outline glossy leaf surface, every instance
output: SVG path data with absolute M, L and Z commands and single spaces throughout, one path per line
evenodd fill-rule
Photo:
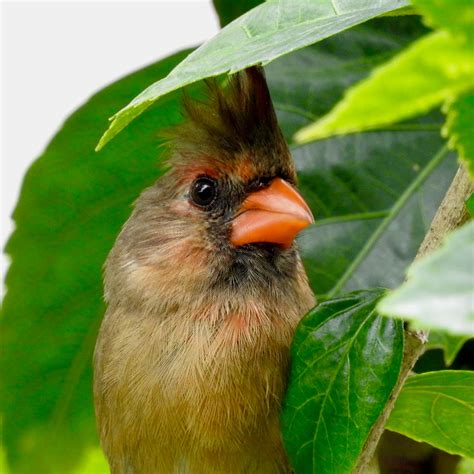
M 376 302 L 383 294 L 383 290 L 372 290 L 352 293 L 323 303 L 307 314 L 298 327 L 293 343 L 290 382 L 284 405 L 282 422 L 285 445 L 293 466 L 297 473 L 343 474 L 352 472 L 371 429 L 384 407 L 397 380 L 401 365 L 403 349 L 403 323 L 378 316 L 375 311 Z
M 409 378 L 403 387 L 387 424 L 387 429 L 398 432 L 416 440 L 426 442 L 444 451 L 474 458 L 474 446 L 472 442 L 474 438 L 474 372 L 466 371 L 439 371 L 415 375 Z

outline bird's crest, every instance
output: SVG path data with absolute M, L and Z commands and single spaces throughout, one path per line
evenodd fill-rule
M 212 158 L 224 165 L 230 161 L 241 160 L 243 155 L 252 160 L 269 160 L 273 166 L 276 161 L 284 160 L 286 166 L 291 161 L 288 149 L 278 124 L 262 67 L 254 66 L 231 76 L 225 86 L 221 87 L 215 79 L 206 81 L 207 91 L 207 100 L 203 101 L 194 100 L 185 95 L 184 102 L 185 122 L 172 129 L 168 136 L 172 143 L 172 147 L 177 153 L 173 154 L 171 161 L 175 166 L 184 160 L 188 162 L 200 157 Z

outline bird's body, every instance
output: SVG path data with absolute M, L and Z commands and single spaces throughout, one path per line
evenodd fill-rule
M 297 231 L 307 225 L 304 205 L 290 183 L 295 181 L 294 167 L 276 122 L 263 76 L 257 68 L 235 78 L 228 99 L 215 90 L 211 106 L 194 109 L 188 105 L 189 123 L 177 131 L 178 144 L 170 162 L 171 170 L 140 196 L 107 261 L 105 277 L 105 295 L 108 306 L 96 347 L 94 391 L 97 416 L 102 444 L 114 474 L 286 473 L 289 468 L 282 446 L 278 417 L 286 383 L 291 339 L 298 321 L 315 303 L 296 248 L 292 241 Z M 277 195 L 295 208 L 292 217 L 279 211 L 271 199 Z M 197 125 L 204 110 L 211 115 Z M 261 222 L 269 216 L 270 221 L 262 229 Z M 253 116 L 258 125 L 246 123 Z M 273 236 L 259 240 L 270 231 Z

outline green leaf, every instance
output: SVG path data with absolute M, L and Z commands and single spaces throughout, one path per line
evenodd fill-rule
M 111 139 L 160 97 L 172 91 L 207 77 L 234 72 L 259 63 L 266 64 L 283 55 L 314 43 L 384 13 L 407 5 L 406 0 L 379 0 L 376 6 L 369 0 L 348 0 L 342 3 L 331 0 L 268 0 L 239 18 L 220 31 L 215 37 L 208 41 L 190 55 L 166 77 L 152 84 L 124 108 L 112 117 L 112 123 L 101 139 L 97 148 L 101 148 Z
M 446 124 L 443 130 L 444 134 L 449 136 L 449 144 L 458 151 L 460 157 L 465 163 L 469 171 L 471 178 L 474 178 L 474 93 L 470 93 L 457 98 L 446 105 L 447 113 L 447 119 Z M 474 62 L 471 57 L 471 61 Z
M 386 428 L 404 435 L 421 442 L 426 442 L 446 452 L 470 457 L 474 457 L 474 446 L 472 441 L 474 437 L 474 372 L 468 371 L 437 371 L 412 376 L 406 382 L 397 400 L 388 422 Z
M 296 149 L 294 155 L 300 175 L 301 188 L 315 215 L 316 223 L 300 236 L 299 242 L 309 276 L 321 300 L 347 291 L 381 285 L 392 288 L 401 283 L 406 268 L 412 261 L 455 171 L 455 162 L 447 160 L 446 149 L 436 140 L 436 132 L 428 132 L 421 127 L 420 131 L 411 133 L 390 131 L 359 135 L 320 142 Z
M 457 37 L 462 36 L 472 45 L 474 38 L 474 3 L 470 0 L 413 0 L 413 3 L 429 25 L 434 28 L 445 28 L 452 34 Z
M 6 248 L 12 259 L 6 282 L 8 290 L 4 300 L 1 323 L 2 345 L 0 368 L 2 379 L 0 406 L 3 413 L 4 440 L 12 473 L 66 473 L 79 461 L 87 447 L 98 444 L 94 418 L 91 386 L 92 356 L 97 330 L 104 311 L 102 300 L 102 265 L 121 226 L 130 212 L 130 205 L 144 187 L 150 185 L 160 175 L 156 160 L 161 156 L 157 135 L 163 128 L 180 121 L 180 93 L 169 94 L 162 102 L 159 109 L 152 108 L 100 155 L 93 151 L 106 117 L 122 103 L 132 97 L 156 76 L 165 74 L 184 58 L 188 52 L 182 52 L 124 78 L 99 92 L 69 118 L 42 155 L 32 166 L 25 177 L 19 201 L 14 213 L 16 229 Z
M 292 363 L 289 386 L 283 408 L 282 423 L 284 442 L 292 465 L 297 473 L 342 474 L 352 472 L 371 429 L 383 410 L 397 381 L 401 365 L 403 349 L 403 328 L 401 323 L 378 316 L 375 311 L 376 302 L 383 294 L 383 289 L 357 292 L 323 303 L 307 314 L 298 327 L 292 346 Z
M 219 17 L 221 27 L 223 27 L 229 23 L 249 10 L 255 7 L 265 0 L 239 0 L 238 2 L 231 0 L 213 0 L 214 7 Z
M 473 265 L 474 245 L 474 220 L 449 234 L 444 243 L 440 248 L 416 262 L 409 269 L 407 275 L 408 281 L 381 301 L 378 308 L 381 313 L 402 318 L 414 322 L 418 327 L 440 329 L 453 334 L 466 335 L 474 335 L 474 269 Z
M 445 332 L 439 331 L 430 331 L 428 338 L 428 342 L 426 346 L 426 350 L 439 348 L 443 350 L 444 354 L 444 359 L 446 366 L 450 366 L 454 361 L 459 351 L 465 343 L 469 338 L 468 336 L 455 336 Z
M 120 227 L 129 215 L 132 203 L 143 188 L 151 184 L 161 173 L 158 166 L 163 156 L 159 132 L 164 128 L 181 120 L 179 93 L 170 94 L 152 107 L 98 155 L 92 151 L 106 117 L 157 77 L 170 71 L 186 54 L 181 53 L 122 79 L 99 93 L 67 120 L 64 126 L 26 176 L 15 215 L 16 229 L 7 249 L 12 258 L 0 327 L 2 346 L 0 365 L 2 380 L 0 405 L 4 422 L 4 441 L 13 473 L 68 473 L 79 462 L 87 462 L 90 451 L 97 443 L 91 396 L 91 359 L 97 328 L 103 313 L 101 271 L 104 260 Z M 314 288 L 321 293 L 329 292 L 364 248 L 364 258 L 346 281 L 346 288 L 369 284 L 393 286 L 402 281 L 404 269 L 413 256 L 456 169 L 455 161 L 447 156 L 429 164 L 443 146 L 439 133 L 440 116 L 432 115 L 399 129 L 335 139 L 292 148 L 300 174 L 302 188 L 320 222 L 302 240 L 306 265 Z M 370 22 L 276 61 L 266 69 L 280 122 L 288 138 L 296 129 L 329 110 L 347 86 L 367 75 L 371 68 L 399 50 L 423 32 L 416 18 L 403 17 Z M 428 166 L 428 171 L 399 212 L 390 222 L 368 252 L 365 245 L 368 237 L 386 218 L 387 211 L 405 190 Z M 300 74 L 302 64 L 308 74 Z
M 302 143 L 335 135 L 373 129 L 400 121 L 426 112 L 450 98 L 474 86 L 474 61 L 472 61 L 472 51 L 464 44 L 457 41 L 445 32 L 434 32 L 417 41 L 404 51 L 373 71 L 370 77 L 348 90 L 343 100 L 327 115 L 315 123 L 304 128 L 295 135 L 295 140 Z

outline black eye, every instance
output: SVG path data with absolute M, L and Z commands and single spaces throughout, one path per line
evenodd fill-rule
M 209 177 L 200 177 L 195 180 L 191 186 L 190 196 L 193 202 L 199 206 L 203 207 L 207 207 L 213 202 L 216 197 L 217 193 L 217 182 L 213 179 Z

